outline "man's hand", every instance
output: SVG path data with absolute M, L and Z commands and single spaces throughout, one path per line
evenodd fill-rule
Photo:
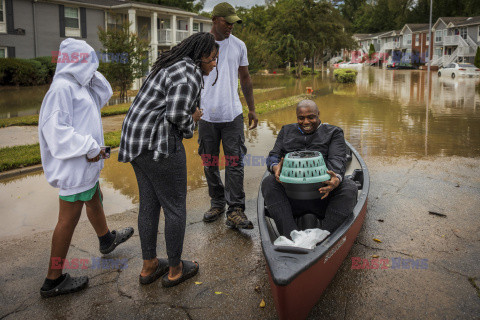
M 320 199 L 323 199 L 327 197 L 331 191 L 333 191 L 340 183 L 340 181 L 336 175 L 333 171 L 328 170 L 327 173 L 331 176 L 330 180 L 328 180 L 323 183 L 326 185 L 320 188 L 319 187 L 319 192 L 322 193 L 324 193 L 324 196 Z
M 203 110 L 199 108 L 197 108 L 192 116 L 194 121 L 194 122 L 198 122 L 201 118 L 203 115 Z
M 258 124 L 258 119 L 257 115 L 255 111 L 249 111 L 248 115 L 249 123 L 249 130 L 256 128 Z
M 105 156 L 105 152 L 104 150 L 100 150 L 100 153 L 96 156 L 95 157 L 90 159 L 90 158 L 87 157 L 89 156 L 86 156 L 87 160 L 87 162 L 97 162 Z
M 276 180 L 280 183 L 282 182 L 279 180 L 281 172 L 281 171 L 283 164 L 284 158 L 282 158 L 278 165 L 273 166 L 272 171 L 274 172 Z

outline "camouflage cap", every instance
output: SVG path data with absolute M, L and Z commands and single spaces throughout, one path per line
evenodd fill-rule
M 235 23 L 241 23 L 242 21 L 236 14 L 235 8 L 228 3 L 227 2 L 223 2 L 218 4 L 213 8 L 212 13 L 212 17 L 224 17 L 227 22 L 232 24 Z

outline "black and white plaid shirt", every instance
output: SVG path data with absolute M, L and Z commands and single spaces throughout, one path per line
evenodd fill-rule
M 124 120 L 123 125 L 118 160 L 122 162 L 130 162 L 143 152 L 149 150 L 154 150 L 154 160 L 158 160 L 160 156 L 168 157 L 168 138 L 174 128 L 180 132 L 184 138 L 192 138 L 195 125 L 192 115 L 199 104 L 202 81 L 202 73 L 200 68 L 196 66 L 191 58 L 187 57 L 168 67 L 157 72 L 154 76 L 150 74 L 135 98 Z

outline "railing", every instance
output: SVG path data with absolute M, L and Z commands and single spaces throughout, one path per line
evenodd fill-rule
M 476 55 L 476 51 L 477 49 L 473 47 L 467 46 L 469 47 L 459 47 L 457 48 L 459 57 L 460 56 L 474 56 Z
M 170 43 L 172 42 L 171 35 L 171 30 L 169 29 L 161 29 L 159 30 L 158 31 L 158 42 L 161 43 Z
M 456 59 L 457 59 L 458 55 L 459 48 L 458 48 L 450 55 L 444 55 L 443 57 L 442 66 L 445 66 L 451 63 Z
M 382 50 L 389 50 L 396 49 L 400 48 L 401 45 L 400 42 L 396 41 L 398 42 L 389 41 L 391 42 L 387 42 L 383 45 Z
M 176 32 L 176 41 L 179 42 L 183 41 L 184 39 L 188 38 L 189 34 L 189 32 L 188 31 L 178 30 Z
M 394 42 L 388 42 L 384 43 L 381 50 L 383 51 L 384 50 L 392 50 L 394 47 Z
M 432 59 L 431 66 L 440 66 L 443 59 L 442 60 L 442 56 L 436 56 L 434 55 Z
M 467 42 L 459 35 L 452 35 L 450 36 L 445 36 L 443 39 L 443 40 L 442 44 L 446 46 L 458 45 L 459 46 L 468 46 Z
M 477 43 L 469 36 L 471 35 L 467 35 L 467 39 L 466 41 L 468 45 L 475 48 L 478 47 Z

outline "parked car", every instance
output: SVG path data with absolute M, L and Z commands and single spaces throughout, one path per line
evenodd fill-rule
M 474 65 L 467 63 L 452 63 L 444 67 L 440 68 L 438 72 L 438 76 L 440 77 L 443 75 L 447 76 L 451 76 L 451 78 L 454 78 L 458 76 L 467 76 L 469 77 L 480 76 L 480 69 L 475 67 Z
M 392 63 L 387 65 L 387 69 L 393 69 L 397 70 L 398 69 L 417 69 L 419 68 L 415 66 L 410 63 L 400 62 L 394 62 Z
M 345 63 L 340 64 L 339 63 L 338 68 L 362 68 L 364 65 L 361 63 L 347 62 Z

